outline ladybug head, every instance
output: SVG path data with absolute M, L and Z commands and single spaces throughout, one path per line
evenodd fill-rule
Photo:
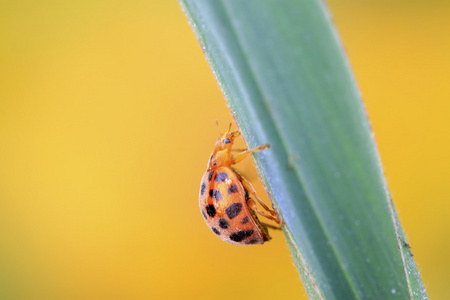
M 220 137 L 216 142 L 215 149 L 219 151 L 227 149 L 227 150 L 231 150 L 232 146 L 234 143 L 234 139 L 239 136 L 240 136 L 240 132 L 238 131 L 231 131 L 232 123 L 230 123 L 228 131 L 223 134 L 221 133 L 219 128 Z M 216 120 L 216 124 L 218 127 L 218 124 Z
M 231 162 L 231 149 L 234 143 L 234 139 L 240 135 L 240 131 L 231 131 L 231 122 L 228 131 L 223 134 L 219 130 L 221 137 L 216 141 L 215 148 L 211 156 L 209 163 L 209 169 L 216 167 L 227 165 Z M 217 120 L 216 122 L 218 127 Z

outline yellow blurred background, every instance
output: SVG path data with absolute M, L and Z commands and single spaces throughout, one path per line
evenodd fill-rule
M 223 98 L 190 27 L 177 2 L 149 0 L 114 1 L 86 0 L 12 1 L 0 1 L 0 299 L 300 299 L 306 296 L 282 233 L 272 232 L 273 240 L 263 246 L 239 247 L 227 244 L 216 238 L 205 225 L 198 208 L 199 183 L 218 133 L 214 123 L 216 119 L 224 126 L 232 119 Z M 333 1 L 329 4 L 353 67 L 373 126 L 391 192 L 427 289 L 432 299 L 450 299 L 449 279 L 450 183 L 449 135 L 450 5 L 443 1 L 422 2 L 418 1 Z M 239 168 L 255 182 L 258 177 L 248 161 Z

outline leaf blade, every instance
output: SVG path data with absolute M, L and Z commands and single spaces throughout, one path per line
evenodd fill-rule
M 242 132 L 251 147 L 268 142 L 272 145 L 270 150 L 257 154 L 257 163 L 268 189 L 287 224 L 286 234 L 295 259 L 310 296 L 315 299 L 416 298 L 427 298 L 414 262 L 409 265 L 415 283 L 413 291 L 403 262 L 408 253 L 399 251 L 400 239 L 404 239 L 390 204 L 387 188 L 375 143 L 371 136 L 371 129 L 356 84 L 334 28 L 322 2 L 316 1 L 200 1 L 181 1 L 191 21 Z

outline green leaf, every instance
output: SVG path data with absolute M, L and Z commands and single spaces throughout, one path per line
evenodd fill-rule
M 182 0 L 181 3 L 198 37 L 249 148 L 268 142 L 272 147 L 255 155 L 258 168 L 274 203 L 286 225 L 285 232 L 292 254 L 310 298 L 321 299 L 427 299 L 426 293 L 396 216 L 389 194 L 370 126 L 355 81 L 326 7 L 319 0 L 207 0 Z

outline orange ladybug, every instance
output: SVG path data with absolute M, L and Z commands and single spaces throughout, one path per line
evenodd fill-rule
M 215 148 L 209 160 L 207 170 L 202 179 L 199 194 L 199 203 L 201 212 L 207 224 L 216 235 L 223 240 L 231 244 L 240 245 L 262 244 L 271 239 L 268 233 L 268 228 L 259 221 L 256 212 L 263 216 L 281 224 L 277 216 L 276 212 L 268 208 L 266 204 L 257 197 L 254 189 L 250 183 L 233 169 L 231 166 L 240 162 L 251 153 L 253 153 L 270 147 L 266 144 L 250 150 L 246 149 L 234 156 L 231 153 L 235 138 L 241 135 L 239 131 L 231 131 L 231 123 L 228 131 L 224 134 L 216 141 Z M 260 204 L 268 213 L 259 210 L 254 199 L 259 202 Z M 251 194 L 255 199 L 250 198 Z

